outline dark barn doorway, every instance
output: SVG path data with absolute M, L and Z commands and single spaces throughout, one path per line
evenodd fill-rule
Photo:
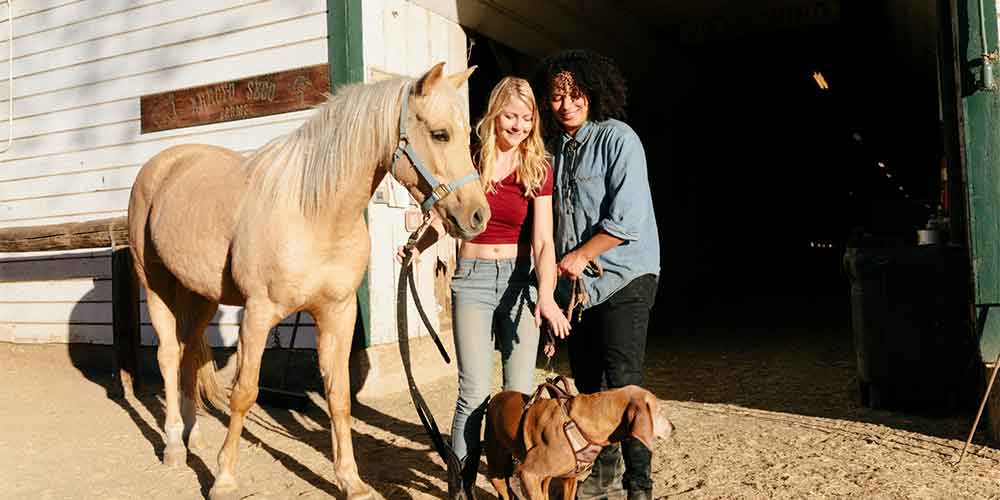
M 846 240 L 854 228 L 915 235 L 937 208 L 942 154 L 935 63 L 934 4 L 903 17 L 886 2 L 845 3 L 830 17 L 783 24 L 751 33 L 715 34 L 722 39 L 685 40 L 682 35 L 667 41 L 653 67 L 633 93 L 633 121 L 646 140 L 655 194 L 663 193 L 657 208 L 664 244 L 664 279 L 657 319 L 694 328 L 706 324 L 777 326 L 782 324 L 823 325 L 848 323 L 846 282 L 840 266 Z M 739 27 L 736 19 L 717 25 Z
M 841 262 L 850 236 L 858 231 L 880 234 L 911 244 L 942 202 L 942 113 L 939 76 L 941 5 L 935 0 L 820 1 L 757 1 L 735 2 L 622 2 L 621 8 L 641 23 L 645 37 L 626 46 L 600 45 L 586 37 L 564 47 L 592 47 L 618 60 L 630 86 L 628 123 L 639 133 L 645 146 L 662 246 L 660 285 L 650 331 L 651 355 L 664 366 L 650 366 L 650 378 L 678 397 L 834 416 L 858 402 L 851 328 L 850 287 Z M 529 75 L 535 58 L 471 30 L 470 64 L 480 64 L 469 98 L 474 121 L 481 113 L 492 85 L 504 74 Z M 704 385 L 739 362 L 745 365 L 734 372 L 751 377 L 777 377 L 782 385 L 808 388 L 812 395 L 788 396 L 775 387 L 750 388 L 716 379 L 712 390 Z

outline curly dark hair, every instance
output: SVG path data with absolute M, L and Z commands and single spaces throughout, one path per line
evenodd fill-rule
M 598 53 L 584 49 L 573 49 L 559 52 L 543 59 L 533 73 L 530 80 L 538 102 L 545 132 L 547 137 L 558 134 L 560 129 L 548 104 L 551 100 L 553 78 L 561 73 L 568 72 L 572 77 L 576 86 L 589 100 L 589 120 L 600 121 L 610 118 L 625 119 L 626 93 L 627 89 L 624 77 L 611 59 Z

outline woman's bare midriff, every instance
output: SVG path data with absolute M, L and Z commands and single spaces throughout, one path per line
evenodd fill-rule
M 511 244 L 478 244 L 465 242 L 461 245 L 459 256 L 463 258 L 478 259 L 510 259 L 520 257 L 531 257 L 531 247 L 529 243 Z

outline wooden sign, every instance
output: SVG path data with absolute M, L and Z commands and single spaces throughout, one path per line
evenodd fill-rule
M 324 102 L 330 90 L 330 84 L 328 63 L 308 67 L 145 96 L 140 97 L 141 119 L 141 134 L 171 129 L 250 118 L 307 109 Z

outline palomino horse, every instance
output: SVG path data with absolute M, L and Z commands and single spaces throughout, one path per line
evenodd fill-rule
M 313 315 L 318 329 L 317 350 L 332 426 L 332 451 L 336 479 L 351 499 L 372 496 L 372 489 L 360 479 L 352 447 L 348 363 L 356 316 L 356 293 L 369 259 L 370 242 L 363 212 L 374 190 L 389 170 L 426 210 L 435 210 L 452 236 L 468 240 L 483 230 L 491 214 L 470 157 L 469 130 L 458 89 L 475 68 L 444 78 L 441 62 L 417 80 L 401 79 L 344 87 L 297 130 L 273 140 L 249 157 L 212 145 L 182 145 L 162 151 L 141 168 L 132 190 L 129 208 L 129 234 L 137 273 L 146 290 L 150 317 L 159 339 L 158 361 L 165 385 L 166 409 L 164 462 L 171 467 L 186 463 L 185 434 L 191 447 L 200 446 L 202 438 L 195 420 L 202 396 L 220 409 L 226 405 L 203 331 L 221 304 L 245 306 L 238 342 L 238 370 L 230 400 L 228 433 L 218 457 L 218 470 L 210 495 L 213 499 L 237 497 L 238 445 L 246 413 L 257 399 L 260 364 L 269 330 L 283 318 L 302 309 Z

